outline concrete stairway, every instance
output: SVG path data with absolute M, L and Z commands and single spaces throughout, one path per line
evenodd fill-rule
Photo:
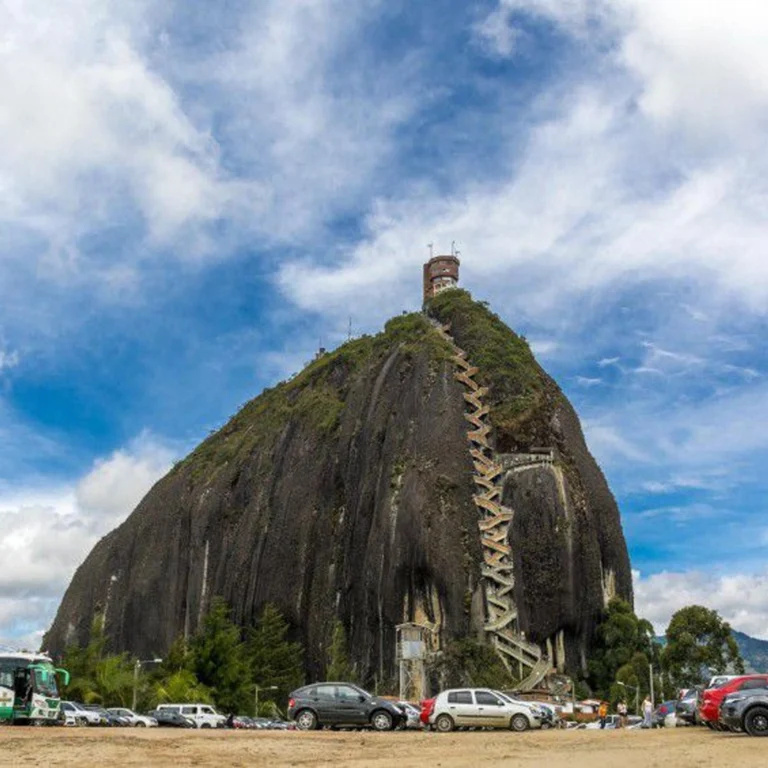
M 496 458 L 488 440 L 492 429 L 486 420 L 491 409 L 482 400 L 488 393 L 487 388 L 480 386 L 474 378 L 480 370 L 467 362 L 467 353 L 457 345 L 450 334 L 450 325 L 435 324 L 438 333 L 451 347 L 454 353 L 453 360 L 458 370 L 454 375 L 466 388 L 464 395 L 468 408 L 465 417 L 470 425 L 467 435 L 474 466 L 474 481 L 478 489 L 473 498 L 480 518 L 478 522 L 484 559 L 481 571 L 484 578 L 486 614 L 485 630 L 490 636 L 491 642 L 510 673 L 519 679 L 521 690 L 529 690 L 537 686 L 550 671 L 551 662 L 538 645 L 527 641 L 518 629 L 517 610 L 514 600 L 514 578 L 512 552 L 509 543 L 509 531 L 515 511 L 500 504 L 505 471 L 527 468 L 552 461 L 548 456 L 527 455 L 519 460 L 508 459 L 511 465 L 507 468 Z

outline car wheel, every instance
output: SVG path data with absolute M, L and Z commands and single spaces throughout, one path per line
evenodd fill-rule
M 211 727 L 212 726 L 208 723 L 204 723 L 201 725 L 201 729 L 210 729 Z
M 135 723 L 136 728 L 137 727 L 146 727 L 146 723 L 139 721 Z
M 747 733 L 751 736 L 768 736 L 768 708 L 764 707 L 755 707 L 748 712 L 744 719 L 744 726 Z
M 296 726 L 299 730 L 306 731 L 316 730 L 318 723 L 318 719 L 314 712 L 310 710 L 301 710 L 295 717 Z
M 436 720 L 435 727 L 437 731 L 443 733 L 447 733 L 453 730 L 454 726 L 454 721 L 449 715 L 445 714 L 441 714 Z
M 510 724 L 510 729 L 519 732 L 526 731 L 530 726 L 528 719 L 524 714 L 517 714 L 512 717 Z
M 393 725 L 393 718 L 389 713 L 383 710 L 378 710 L 371 716 L 371 724 L 374 730 L 379 731 L 388 731 L 392 729 Z
M 542 723 L 541 728 L 541 730 L 546 730 L 551 728 L 551 725 L 548 723 Z

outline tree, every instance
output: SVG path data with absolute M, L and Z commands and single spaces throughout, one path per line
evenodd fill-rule
M 301 685 L 304 679 L 303 666 L 303 651 L 300 643 L 292 643 L 287 640 L 289 626 L 279 609 L 271 604 L 266 604 L 256 627 L 249 632 L 246 649 L 252 682 L 264 691 L 260 701 L 266 703 L 284 700 L 291 691 Z M 272 686 L 277 690 L 269 690 Z
M 230 619 L 230 608 L 222 598 L 216 596 L 212 601 L 210 609 L 204 620 L 200 631 L 193 639 L 190 645 L 192 659 L 191 666 L 200 683 L 211 689 L 216 705 L 224 711 L 234 713 L 246 711 L 250 704 L 250 676 L 239 627 Z
M 183 669 L 172 673 L 155 684 L 153 695 L 154 701 L 158 703 L 185 702 L 210 703 L 213 699 L 210 689 L 200 683 L 191 671 Z
M 663 659 L 667 672 L 677 688 L 687 688 L 703 683 L 713 674 L 729 672 L 744 673 L 744 664 L 738 646 L 732 634 L 730 625 L 722 619 L 716 611 L 697 605 L 693 605 L 681 609 L 673 615 L 666 633 L 667 644 L 663 654 Z
M 611 698 L 612 686 L 617 679 L 617 671 L 630 664 L 637 674 L 641 665 L 645 663 L 645 674 L 637 676 L 648 679 L 648 665 L 654 654 L 654 631 L 650 622 L 637 617 L 628 602 L 615 597 L 610 601 L 603 619 L 597 629 L 591 658 L 589 662 L 589 682 L 592 689 L 603 698 Z M 625 676 L 629 674 L 629 670 L 624 670 Z M 638 658 L 639 653 L 644 659 Z
M 345 681 L 354 682 L 354 671 L 348 657 L 346 633 L 343 624 L 337 619 L 334 624 L 331 644 L 329 652 L 329 661 L 325 676 L 332 681 Z
M 514 687 L 515 682 L 499 657 L 492 647 L 472 639 L 463 639 L 450 642 L 432 669 L 432 674 L 436 676 L 438 687 L 442 689 L 456 687 L 486 687 L 505 690 Z

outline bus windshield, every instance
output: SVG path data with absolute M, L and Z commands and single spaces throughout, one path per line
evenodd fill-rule
M 58 698 L 58 691 L 55 672 L 53 668 L 46 665 L 31 665 L 30 670 L 33 676 L 34 690 L 39 693 L 47 697 Z

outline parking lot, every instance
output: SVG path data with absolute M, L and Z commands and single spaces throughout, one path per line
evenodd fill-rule
M 673 765 L 677 768 L 768 765 L 768 744 L 764 740 L 691 728 L 645 731 L 555 731 L 518 734 L 509 732 L 480 732 L 447 734 L 398 732 L 385 734 L 365 732 L 248 732 L 180 731 L 157 729 L 51 729 L 8 727 L 0 729 L 0 745 L 6 766 L 174 766 L 249 766 L 393 766 L 436 766 L 447 767 L 493 765 L 551 768 L 593 768 L 597 766 L 620 766 L 624 768 L 657 768 Z

